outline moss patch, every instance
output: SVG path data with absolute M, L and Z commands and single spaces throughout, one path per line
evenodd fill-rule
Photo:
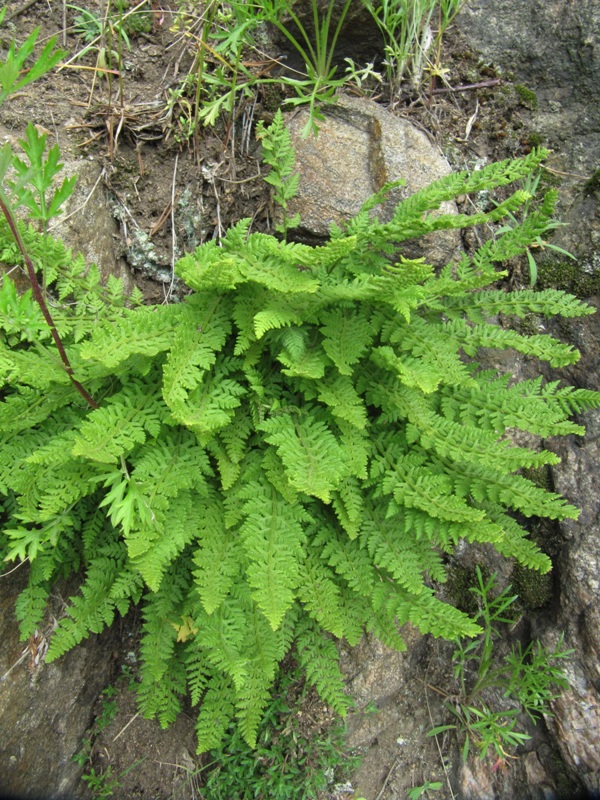
M 530 610 L 543 608 L 551 602 L 553 595 L 553 580 L 552 573 L 540 574 L 538 571 L 526 568 L 519 564 L 516 564 L 511 575 L 511 582 L 514 593 L 518 595 L 520 601 L 523 607 Z
M 588 196 L 593 195 L 600 195 L 600 167 L 595 170 L 593 174 L 588 181 L 584 184 L 584 194 Z
M 589 262 L 583 263 L 577 261 L 563 260 L 549 261 L 545 263 L 538 263 L 538 278 L 536 286 L 540 290 L 550 288 L 562 290 L 581 298 L 586 298 L 600 293 L 600 256 L 596 265 L 596 258 Z
M 470 615 L 474 615 L 478 610 L 478 604 L 474 593 L 470 590 L 477 585 L 476 571 L 474 567 L 467 567 L 456 565 L 448 568 L 448 577 L 446 589 L 450 602 L 460 610 Z
M 517 94 L 522 105 L 531 110 L 536 110 L 538 107 L 537 97 L 534 91 L 525 86 L 520 84 L 514 85 L 514 89 Z

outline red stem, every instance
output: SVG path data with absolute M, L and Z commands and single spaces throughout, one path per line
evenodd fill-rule
M 82 385 L 74 376 L 74 372 L 55 324 L 46 303 L 31 260 L 20 235 L 16 221 L 12 212 L 0 196 L 0 207 L 12 232 L 26 265 L 34 296 L 50 329 L 65 369 L 72 383 L 91 408 L 98 410 L 99 406 Z

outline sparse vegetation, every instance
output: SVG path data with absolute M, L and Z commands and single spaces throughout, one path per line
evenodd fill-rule
M 538 640 L 523 648 L 519 641 L 499 664 L 494 650 L 501 637 L 500 626 L 508 626 L 515 621 L 509 609 L 518 597 L 510 594 L 510 586 L 498 593 L 496 589 L 496 575 L 485 580 L 478 566 L 476 572 L 477 585 L 470 589 L 480 606 L 476 618 L 482 628 L 482 635 L 470 641 L 458 640 L 453 658 L 456 689 L 454 693 L 447 687 L 442 690 L 435 688 L 447 697 L 446 709 L 457 721 L 435 727 L 427 734 L 433 736 L 454 729 L 462 743 L 463 760 L 467 759 L 471 747 L 475 748 L 483 760 L 491 751 L 498 763 L 503 763 L 512 756 L 515 749 L 531 737 L 519 729 L 518 716 L 523 710 L 534 723 L 544 714 L 550 715 L 550 701 L 557 698 L 569 686 L 562 665 L 573 651 L 562 648 L 562 638 L 552 652 L 548 652 Z M 500 706 L 492 699 L 494 690 L 501 690 L 504 704 Z

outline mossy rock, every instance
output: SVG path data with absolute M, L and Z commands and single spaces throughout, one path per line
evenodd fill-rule
M 462 611 L 468 614 L 473 615 L 477 613 L 478 609 L 477 599 L 471 589 L 477 586 L 476 568 L 458 565 L 454 565 L 448 569 L 448 579 L 446 585 L 446 591 L 450 602 Z
M 516 564 L 511 577 L 511 584 L 515 594 L 517 594 L 522 605 L 526 609 L 530 610 L 539 609 L 549 605 L 553 597 L 553 592 L 554 586 L 552 573 L 541 574 L 535 570 L 529 569 L 518 564 Z
M 536 110 L 538 106 L 537 96 L 533 90 L 521 84 L 514 85 L 514 89 L 517 94 L 522 105 L 531 110 Z
M 536 286 L 539 290 L 551 288 L 562 290 L 581 298 L 587 298 L 600 293 L 600 258 L 595 258 L 591 261 L 583 263 L 579 261 L 562 260 L 550 261 L 538 264 L 538 278 Z

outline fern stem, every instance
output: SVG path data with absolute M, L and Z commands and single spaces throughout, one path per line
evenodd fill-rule
M 22 255 L 26 265 L 34 296 L 48 325 L 66 371 L 72 383 L 91 408 L 98 410 L 99 406 L 94 400 L 79 381 L 75 379 L 74 372 L 67 355 L 62 341 L 44 298 L 42 291 L 36 276 L 35 269 L 20 235 L 16 220 L 11 210 L 4 199 L 0 195 L 0 207 L 14 236 L 17 245 Z

